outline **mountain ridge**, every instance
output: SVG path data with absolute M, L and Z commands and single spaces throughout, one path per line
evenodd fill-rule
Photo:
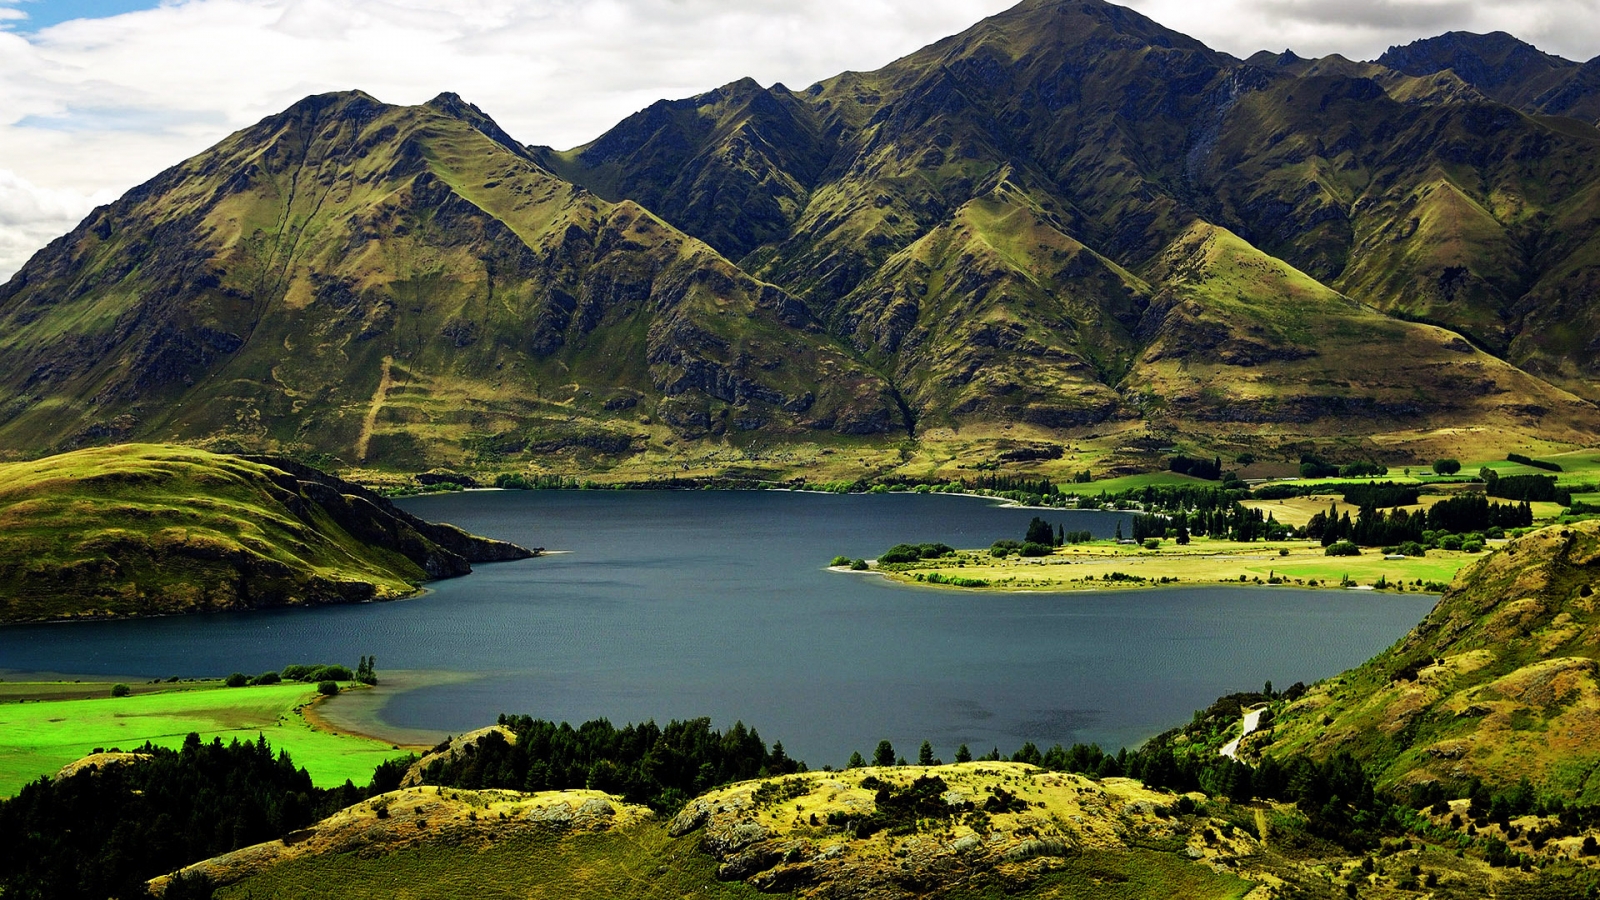
M 132 191 L 41 252 L 0 290 L 0 348 L 22 364 L 0 379 L 0 450 L 156 438 L 319 453 L 392 467 L 531 464 L 552 453 L 577 469 L 672 466 L 690 447 L 766 441 L 824 449 L 836 442 L 994 442 L 1012 425 L 1056 441 L 1110 429 L 1120 442 L 1233 441 L 1240 426 L 1276 425 L 1279 450 L 1353 434 L 1422 446 L 1433 431 L 1465 425 L 1516 440 L 1592 443 L 1600 433 L 1600 129 L 1507 107 L 1454 70 L 1412 75 L 1375 63 L 1260 55 L 1241 61 L 1111 3 L 1030 0 L 871 72 L 847 72 L 797 91 L 743 79 L 689 99 L 658 102 L 573 151 L 522 145 L 466 100 L 447 92 L 418 107 L 389 107 L 360 92 L 307 98 Z M 1391 360 L 1404 379 L 1371 378 L 1367 357 Z

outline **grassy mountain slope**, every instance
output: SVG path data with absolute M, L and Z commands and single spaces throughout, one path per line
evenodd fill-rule
M 1586 396 L 1595 396 L 1596 313 L 1590 287 L 1600 266 L 1593 213 L 1600 182 L 1600 131 L 1561 120 L 1537 119 L 1489 101 L 1427 102 L 1397 99 L 1379 81 L 1358 75 L 1307 74 L 1277 81 L 1241 99 L 1230 111 L 1197 181 L 1217 203 L 1215 220 L 1346 294 L 1396 315 L 1445 324 L 1510 361 Z
M 1541 789 L 1591 805 L 1600 800 L 1600 611 L 1600 521 L 1548 528 L 1520 538 L 1460 575 L 1436 607 L 1406 638 L 1364 665 L 1318 685 L 1278 715 L 1268 754 L 1331 753 L 1345 748 L 1363 758 L 1389 783 L 1435 780 L 1457 783 L 1475 775 L 1492 784 L 1511 784 L 1525 776 Z
M 1149 409 L 1112 398 L 1174 383 L 1140 371 L 1136 359 L 1187 353 L 1181 345 L 1148 346 L 1164 319 L 1140 320 L 1150 296 L 1189 291 L 1162 261 L 1199 221 L 1220 225 L 1340 293 L 1394 316 L 1438 323 L 1588 399 L 1600 396 L 1593 280 L 1600 262 L 1592 243 L 1600 130 L 1516 113 L 1453 72 L 1409 74 L 1380 64 L 1261 55 L 1243 64 L 1114 4 L 1031 0 L 876 71 L 840 75 L 799 92 L 744 84 L 734 104 L 730 88 L 631 116 L 592 144 L 559 156 L 568 178 L 645 203 L 692 234 L 702 227 L 695 211 L 738 168 L 735 196 L 761 181 L 785 184 L 783 217 L 754 212 L 734 223 L 746 234 L 771 235 L 741 259 L 746 268 L 791 289 L 884 370 L 922 421 L 974 425 L 999 415 L 1041 423 L 1081 424 Z M 1317 342 L 1323 372 L 1303 381 L 1290 423 L 1322 422 L 1310 432 L 1367 427 L 1338 385 L 1363 368 L 1349 353 L 1368 346 L 1309 331 L 1283 345 L 1270 322 L 1237 318 L 1229 327 L 1264 326 L 1258 365 L 1273 367 Z M 1541 386 L 1538 399 L 1517 396 L 1535 381 L 1487 359 L 1473 362 L 1485 395 L 1530 407 L 1569 406 L 1581 433 L 1593 429 L 1593 411 Z M 1201 390 L 1159 395 L 1177 426 L 1202 431 L 1236 414 Z M 803 123 L 807 140 L 788 159 L 733 150 L 732 124 L 770 136 Z M 1414 365 L 1398 381 L 1419 398 L 1458 394 L 1450 366 Z M 1366 335 L 1387 358 L 1406 359 L 1410 343 L 1439 343 L 1427 329 L 1373 326 Z M 1027 212 L 991 215 L 1020 233 L 1000 251 L 973 215 L 998 203 Z M 1248 316 L 1271 311 L 1269 278 L 1245 289 L 1258 298 Z M 1083 246 L 1094 265 L 1060 266 L 1068 245 Z M 1012 332 L 996 348 L 988 323 Z
M 119 616 L 390 599 L 411 594 L 422 581 L 466 574 L 472 562 L 526 558 L 528 550 L 419 520 L 363 489 L 287 462 L 257 461 L 170 446 L 126 445 L 83 450 L 35 461 L 0 465 L 0 621 L 26 621 L 85 616 Z
M 1355 302 L 1222 229 L 1198 222 L 1151 266 L 1149 276 L 1164 287 L 1146 312 L 1140 332 L 1145 348 L 1123 385 L 1144 398 L 1146 417 L 1181 427 L 1195 420 L 1273 426 L 1292 431 L 1340 428 L 1351 419 L 1363 420 L 1370 431 L 1440 428 L 1467 421 L 1514 431 L 1536 432 L 1557 440 L 1579 440 L 1597 424 L 1592 405 L 1552 387 L 1477 349 L 1446 329 L 1391 319 Z
M 133 191 L 42 252 L 0 291 L 0 352 L 18 363 L 0 375 L 0 453 L 145 438 L 330 453 L 346 463 L 392 467 L 544 465 L 562 471 L 675 472 L 711 445 L 810 444 L 814 461 L 835 443 L 946 442 L 955 456 L 1001 436 L 1165 445 L 1175 432 L 1224 443 L 1242 422 L 1277 424 L 1283 445 L 1341 435 L 1405 444 L 1426 428 L 1463 427 L 1514 445 L 1542 438 L 1592 444 L 1600 425 L 1600 130 L 1577 120 L 1525 112 L 1494 97 L 1519 76 L 1265 54 L 1243 62 L 1104 0 L 1030 0 L 872 72 L 848 72 L 799 91 L 742 80 L 688 100 L 659 102 L 573 151 L 521 146 L 453 94 L 416 108 L 387 107 L 359 93 L 309 98 Z M 1394 366 L 1378 383 L 1372 359 Z
M 822 333 L 804 306 L 770 285 L 755 282 L 712 251 L 629 202 L 610 204 L 547 173 L 476 110 L 447 94 L 423 107 L 397 108 L 351 93 L 309 98 L 134 190 L 40 253 L 0 292 L 1 350 L 18 363 L 0 376 L 11 399 L 0 414 L 0 445 L 22 450 L 51 435 L 66 444 L 103 437 L 232 438 L 247 446 L 298 446 L 359 460 L 418 466 L 458 460 L 475 451 L 499 455 L 574 445 L 616 454 L 643 448 L 650 414 L 688 434 L 760 425 L 774 431 L 873 433 L 895 426 L 882 383 Z

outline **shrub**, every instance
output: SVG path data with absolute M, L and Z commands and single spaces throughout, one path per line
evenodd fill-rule
M 1483 551 L 1485 545 L 1482 540 L 1472 539 L 1462 541 L 1461 548 L 1462 551 L 1468 553 L 1478 553 Z
M 130 686 L 124 683 L 117 683 L 111 687 L 111 697 L 125 697 L 131 695 L 131 690 Z
M 255 677 L 251 683 L 255 685 L 271 685 L 280 683 L 282 679 L 278 672 L 269 671 Z
M 1439 537 L 1438 544 L 1442 549 L 1453 551 L 1461 550 L 1463 545 L 1463 540 L 1461 536 L 1456 534 L 1446 534 Z
M 339 688 L 338 683 L 331 681 L 320 681 L 317 686 L 317 691 L 320 695 L 331 696 L 339 693 Z
M 841 555 L 833 558 L 829 566 L 840 567 L 846 567 L 850 565 L 852 561 L 849 557 Z
M 1435 473 L 1442 475 L 1452 475 L 1460 472 L 1461 468 L 1461 464 L 1458 459 L 1448 458 L 1441 458 L 1435 460 L 1432 464 L 1432 468 Z
M 992 545 L 989 552 L 993 557 L 1002 558 L 1013 552 L 1021 551 L 1022 542 L 1011 540 L 999 540 Z
M 1053 548 L 1047 545 L 1034 542 L 1024 542 L 1019 550 L 1020 555 L 1024 557 L 1042 557 L 1051 555 Z
M 1281 557 L 1287 557 L 1290 553 L 1289 548 L 1280 548 L 1278 552 Z
M 1332 477 L 1339 475 L 1339 468 L 1317 457 L 1310 455 L 1304 455 L 1301 460 L 1299 471 L 1302 478 L 1313 478 Z
M 892 564 L 916 562 L 921 556 L 919 548 L 911 544 L 898 544 L 878 556 L 879 564 Z
M 1144 549 L 1151 550 L 1159 549 L 1160 544 L 1160 540 L 1154 537 L 1145 539 L 1142 545 Z
M 250 681 L 250 677 L 240 672 L 236 672 L 229 675 L 225 680 L 226 687 L 242 687 L 248 685 Z
M 854 559 L 850 564 L 851 571 L 865 571 L 869 569 L 867 562 L 863 559 Z
M 1361 552 L 1358 546 L 1352 542 L 1343 540 L 1334 543 L 1325 549 L 1325 556 L 1360 556 Z

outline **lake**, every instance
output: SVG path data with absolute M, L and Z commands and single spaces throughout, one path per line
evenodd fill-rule
M 741 719 L 813 766 L 843 764 L 853 749 L 868 756 L 882 737 L 911 759 L 924 738 L 948 761 L 962 742 L 975 752 L 1079 741 L 1130 746 L 1177 724 L 1224 693 L 1319 679 L 1360 663 L 1404 635 L 1434 604 L 1429 596 L 1232 586 L 1069 593 L 994 593 L 902 587 L 873 576 L 826 571 L 834 555 L 873 557 L 894 543 L 939 541 L 966 548 L 1021 536 L 1031 516 L 1109 537 L 1120 514 L 1004 508 L 971 497 L 901 494 L 839 496 L 784 492 L 462 492 L 401 501 L 413 513 L 489 536 L 565 552 L 525 561 L 481 566 L 469 577 L 436 583 L 419 598 L 386 604 L 0 628 L 0 669 L 152 677 L 256 673 L 294 662 L 346 661 L 374 653 L 383 669 L 448 670 L 474 677 L 395 695 L 382 716 L 396 727 L 460 732 L 492 723 L 500 711 L 577 722 L 602 716 L 617 722 L 709 716 L 719 728 Z

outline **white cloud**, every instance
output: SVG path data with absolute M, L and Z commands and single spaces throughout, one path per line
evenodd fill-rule
M 94 195 L 87 195 L 74 191 L 39 187 L 8 169 L 0 169 L 0 259 L 18 259 L 18 264 L 49 241 L 71 229 L 96 206 L 114 199 L 114 192 L 107 190 Z
M 0 220 L 0 278 L 8 277 L 45 239 L 68 228 L 88 198 L 122 191 L 311 92 L 360 88 L 391 103 L 418 103 L 448 89 L 479 105 L 520 140 L 566 147 L 594 138 L 616 121 L 658 99 L 688 96 L 748 75 L 765 84 L 781 81 L 796 89 L 847 69 L 871 69 L 1010 6 L 1014 0 L 166 0 L 157 8 L 105 18 L 66 22 L 27 36 L 0 29 L 0 162 L 40 196 L 80 199 L 59 208 L 56 219 Z M 1586 58 L 1600 51 L 1600 0 L 1212 0 L 1130 0 L 1130 4 L 1159 22 L 1241 56 L 1262 48 L 1371 57 L 1387 46 L 1452 28 L 1510 31 L 1570 57 Z

